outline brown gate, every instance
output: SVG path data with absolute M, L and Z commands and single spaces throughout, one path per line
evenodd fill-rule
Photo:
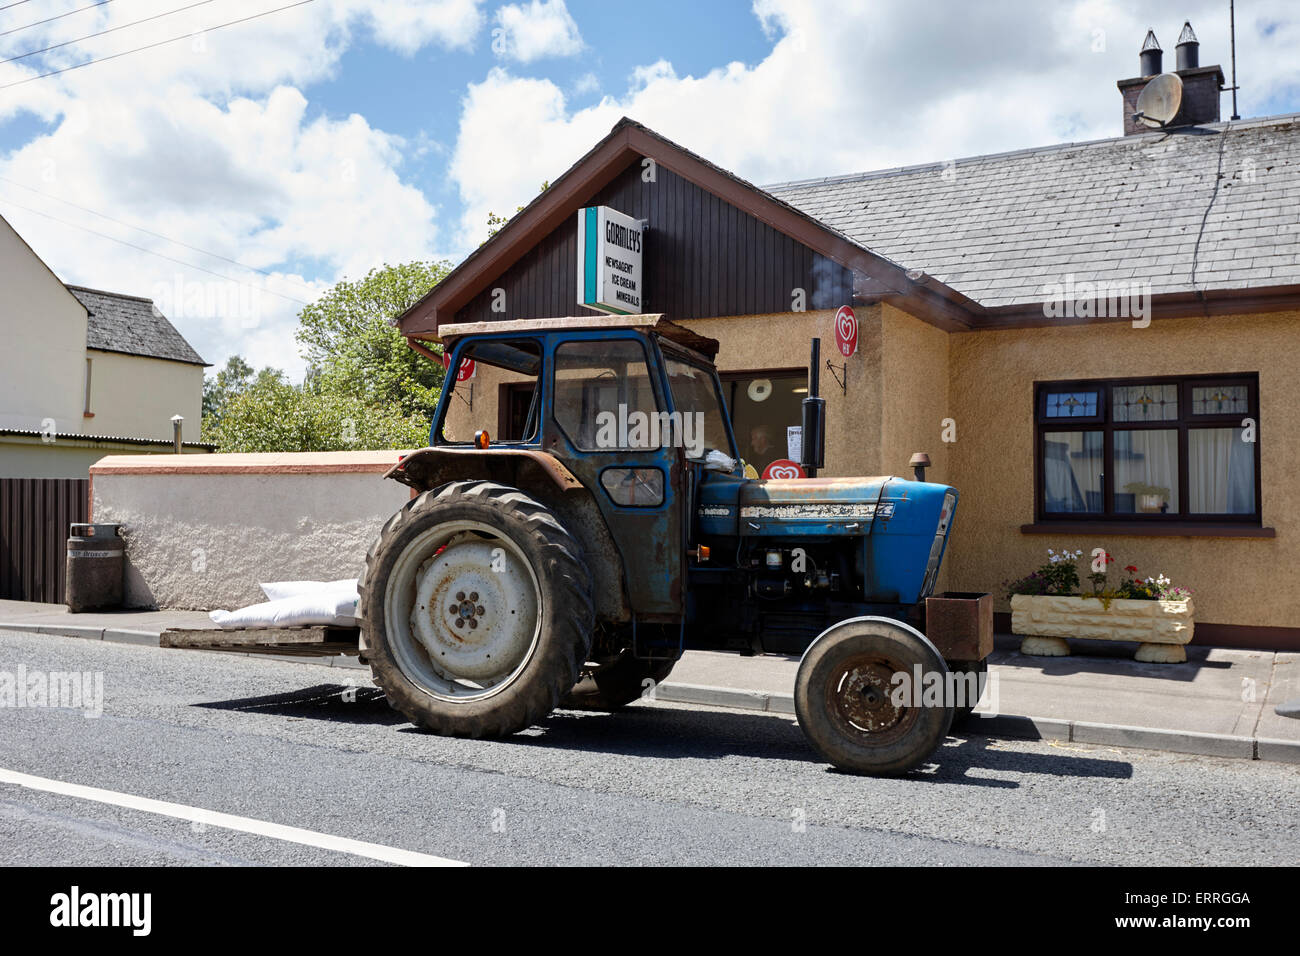
M 65 599 L 65 555 L 70 523 L 87 522 L 89 479 L 0 478 L 0 599 L 20 600 L 62 604 Z

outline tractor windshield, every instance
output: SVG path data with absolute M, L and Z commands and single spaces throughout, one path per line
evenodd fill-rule
M 712 448 L 732 457 L 736 457 L 726 422 L 726 411 L 713 370 L 692 363 L 665 350 L 664 355 L 675 410 L 685 415 L 692 413 L 702 415 L 704 456 Z

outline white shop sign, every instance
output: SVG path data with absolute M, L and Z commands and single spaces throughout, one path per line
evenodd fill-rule
M 616 314 L 637 314 L 643 311 L 642 265 L 645 223 L 606 206 L 582 208 L 578 214 L 577 255 L 577 287 L 579 304 L 595 310 Z

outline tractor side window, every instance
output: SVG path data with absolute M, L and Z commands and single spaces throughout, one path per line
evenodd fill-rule
M 444 388 L 453 390 L 447 401 L 441 430 L 444 442 L 454 444 L 471 443 L 479 430 L 487 431 L 493 443 L 529 441 L 535 440 L 539 432 L 540 402 L 538 387 L 542 365 L 542 350 L 539 341 L 525 339 L 475 342 L 465 349 L 456 375 L 446 374 Z
M 686 427 L 702 437 L 688 453 L 691 458 L 702 458 L 710 450 L 717 450 L 729 456 L 735 455 L 727 429 L 725 412 L 714 374 L 710 371 L 665 352 L 666 367 L 675 410 L 683 416 L 691 416 L 695 425 Z
M 638 340 L 619 340 L 570 342 L 559 345 L 555 352 L 555 420 L 577 447 L 583 451 L 640 449 L 661 447 L 650 432 L 658 430 L 658 409 L 643 346 Z

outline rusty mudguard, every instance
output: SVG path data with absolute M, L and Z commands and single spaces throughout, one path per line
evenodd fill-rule
M 453 481 L 489 480 L 523 491 L 551 509 L 567 529 L 582 544 L 593 579 L 593 597 L 598 620 L 619 623 L 632 619 L 623 559 L 593 496 L 561 461 L 542 451 L 513 448 L 441 448 L 427 447 L 405 456 L 384 475 L 422 492 Z
M 384 475 L 421 491 L 436 487 L 449 481 L 476 478 L 498 481 L 518 487 L 520 478 L 538 472 L 546 476 L 560 492 L 582 489 L 582 485 L 566 466 L 553 456 L 536 450 L 505 448 L 442 448 L 426 447 L 403 457 Z
M 956 592 L 945 592 L 925 599 L 925 635 L 940 652 L 944 659 L 950 661 L 978 661 L 988 656 L 993 651 L 993 595 L 988 593 Z

